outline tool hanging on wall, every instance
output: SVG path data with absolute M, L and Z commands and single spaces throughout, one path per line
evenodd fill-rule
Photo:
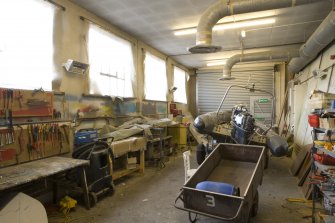
M 7 93 L 6 89 L 2 89 L 3 102 L 3 106 L 4 110 L 6 107 L 6 103 Z
M 6 128 L 2 129 L 0 129 L 0 147 L 3 147 L 14 143 L 15 141 L 14 133 L 13 130 Z
M 41 158 L 47 156 L 46 150 L 51 150 L 58 149 L 59 154 L 63 152 L 64 142 L 69 145 L 68 133 L 66 129 L 69 126 L 65 125 L 59 126 L 59 123 L 49 123 L 45 124 L 32 124 L 28 125 L 27 129 L 28 135 L 28 142 L 27 147 L 29 154 L 30 159 L 35 159 L 35 155 L 37 155 L 37 158 Z
M 20 90 L 19 90 L 15 92 L 15 99 L 18 100 L 19 106 L 21 110 L 22 106 L 23 95 Z
M 4 109 L 8 109 L 13 107 L 13 100 L 14 90 L 12 89 L 1 89 L 1 91 L 0 91 L 2 95 L 3 103 L 3 107 Z M 9 103 L 11 103 L 10 105 L 9 107 Z
M 14 131 L 13 127 L 13 123 L 12 110 L 7 108 L 4 108 L 2 111 L 3 117 L 4 115 L 4 120 L 2 123 L 5 127 L 0 130 L 0 147 L 4 147 L 2 146 L 13 144 L 15 141 Z M 6 97 L 4 97 L 4 99 L 9 98 L 7 99 L 11 98 L 6 96 L 8 92 L 10 96 L 13 93 L 9 93 L 13 91 L 4 91 L 3 89 L 2 93 L 7 92 L 5 93 Z M 10 100 L 6 101 L 8 102 L 4 101 L 4 106 L 6 106 L 9 101 Z
M 40 93 L 45 93 L 45 92 L 41 86 L 39 89 L 34 89 L 32 93 L 32 96 L 35 96 L 35 94 Z

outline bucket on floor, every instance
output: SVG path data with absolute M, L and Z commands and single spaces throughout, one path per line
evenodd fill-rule
M 240 196 L 240 190 L 239 188 L 227 183 L 220 182 L 206 181 L 201 181 L 203 182 L 199 182 L 196 186 L 196 189 L 204 190 L 214 192 L 220 193 L 228 195 Z

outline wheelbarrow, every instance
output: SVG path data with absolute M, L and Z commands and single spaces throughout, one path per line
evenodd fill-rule
M 197 219 L 197 214 L 222 220 L 243 223 L 248 223 L 252 217 L 257 216 L 258 206 L 258 193 L 257 188 L 262 182 L 263 173 L 265 162 L 265 147 L 261 146 L 246 145 L 240 144 L 232 144 L 220 143 L 199 167 L 192 177 L 191 176 L 181 189 L 180 193 L 176 199 L 174 206 L 179 209 L 189 212 L 189 220 L 194 223 Z M 224 184 L 232 187 L 232 193 L 222 193 L 215 190 L 208 190 L 197 187 L 204 182 L 211 182 L 215 184 Z M 196 215 L 192 219 L 192 213 Z

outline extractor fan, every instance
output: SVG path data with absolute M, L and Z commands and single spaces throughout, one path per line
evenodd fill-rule
M 85 73 L 89 66 L 89 64 L 87 64 L 70 59 L 68 59 L 66 63 L 63 64 L 64 68 L 69 72 L 79 74 L 85 74 Z
M 316 79 L 320 78 L 321 79 L 325 79 L 327 75 L 327 72 L 324 71 L 319 69 L 314 69 L 312 73 L 314 78 Z

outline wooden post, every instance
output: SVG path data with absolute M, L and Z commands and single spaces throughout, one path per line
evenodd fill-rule
M 144 148 L 140 150 L 140 163 L 139 171 L 142 175 L 144 173 L 145 165 L 145 152 Z

